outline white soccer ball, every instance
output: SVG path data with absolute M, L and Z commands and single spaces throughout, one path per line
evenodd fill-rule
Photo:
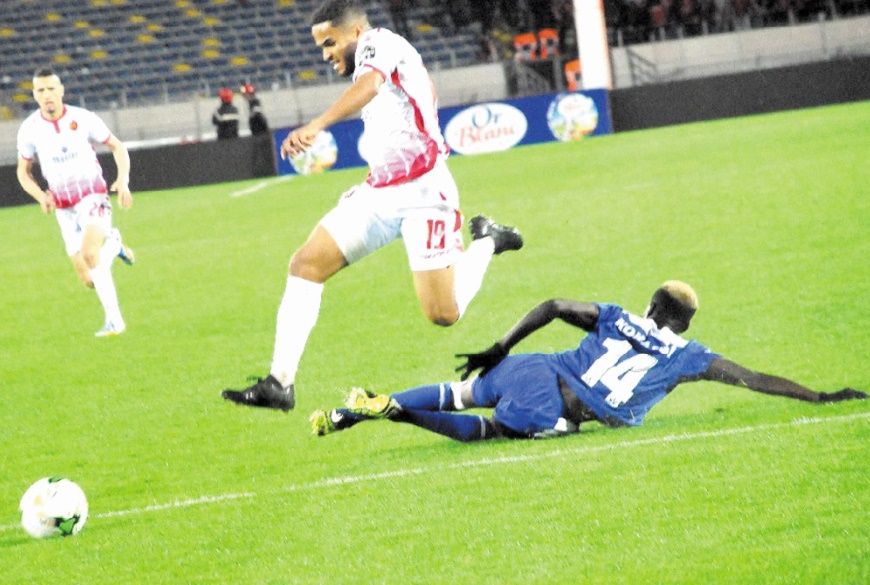
M 19 507 L 21 514 L 21 525 L 28 534 L 35 538 L 43 538 L 60 535 L 67 536 L 77 534 L 85 524 L 88 514 L 88 504 L 85 494 L 77 484 L 65 478 L 50 477 L 41 479 L 30 486 L 21 499 Z
M 303 175 L 307 175 L 320 173 L 327 169 L 331 168 L 336 162 L 338 154 L 338 149 L 336 140 L 331 132 L 325 130 L 319 132 L 315 137 L 313 143 L 308 149 L 303 152 L 298 154 L 290 159 L 291 164 L 296 172 Z

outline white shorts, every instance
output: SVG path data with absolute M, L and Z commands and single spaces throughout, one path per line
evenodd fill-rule
M 80 252 L 83 235 L 85 228 L 90 225 L 96 226 L 102 230 L 104 234 L 108 235 L 112 228 L 112 213 L 110 200 L 108 194 L 93 193 L 86 196 L 74 206 L 62 209 L 57 209 L 55 214 L 58 222 L 68 255 L 72 256 Z
M 411 271 L 423 271 L 441 269 L 455 264 L 463 250 L 462 227 L 462 216 L 459 210 L 458 189 L 444 161 L 436 164 L 433 170 L 418 178 L 399 185 L 374 188 L 365 183 L 356 186 L 344 193 L 337 206 L 325 215 L 320 223 L 334 239 L 348 263 L 354 263 L 398 238 L 404 240 Z

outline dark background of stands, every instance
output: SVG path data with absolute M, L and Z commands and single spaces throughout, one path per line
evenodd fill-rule
M 261 87 L 324 84 L 333 74 L 310 39 L 308 16 L 321 0 L 189 0 L 183 3 L 157 0 L 71 2 L 67 0 L 3 1 L 16 9 L 5 11 L 0 31 L 0 58 L 4 64 L 0 85 L 0 103 L 5 115 L 23 116 L 33 109 L 32 96 L 19 81 L 29 79 L 36 65 L 53 64 L 70 94 L 82 97 L 80 105 L 93 109 L 113 103 L 124 105 L 190 100 L 192 95 L 213 95 L 221 85 L 235 87 L 244 80 Z M 613 128 L 618 132 L 683 123 L 870 99 L 870 58 L 865 57 L 714 77 L 638 86 L 610 93 Z M 870 0 L 762 0 L 755 2 L 724 0 L 722 12 L 709 11 L 713 0 L 603 0 L 610 45 L 626 45 L 654 40 L 712 34 L 865 14 L 870 10 Z M 560 31 L 563 55 L 573 49 L 573 17 L 563 12 L 561 22 L 546 11 L 532 10 L 522 14 L 489 13 L 481 8 L 504 4 L 479 0 L 415 0 L 407 5 L 406 18 L 412 39 L 430 68 L 459 67 L 483 61 L 504 60 L 511 70 L 514 33 L 554 26 Z M 191 186 L 275 175 L 273 144 L 242 137 L 234 141 L 196 143 L 132 151 L 132 190 L 139 191 Z M 18 186 L 14 165 L 0 167 L 0 206 L 33 202 Z M 372 24 L 396 29 L 390 0 L 367 2 Z M 114 176 L 114 162 L 108 154 L 100 157 L 108 180 Z M 552 78 L 555 71 L 545 63 L 542 70 Z M 517 6 L 538 6 L 544 3 L 517 2 Z
M 870 99 L 870 78 L 865 74 L 870 68 L 870 57 L 805 65 L 616 90 L 610 96 L 614 131 L 621 132 L 676 124 L 865 100 Z M 276 173 L 272 141 L 251 138 L 180 145 L 131 152 L 132 168 L 131 188 L 135 191 L 165 189 L 271 176 Z M 15 165 L 0 167 L 0 184 L 7 186 L 0 195 L 0 206 L 17 205 L 34 201 L 18 187 Z M 109 154 L 101 157 L 107 179 L 114 177 L 114 162 Z

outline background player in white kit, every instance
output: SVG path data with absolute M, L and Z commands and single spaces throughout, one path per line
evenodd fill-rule
M 102 120 L 90 111 L 63 103 L 64 88 L 58 76 L 49 67 L 36 71 L 33 80 L 33 94 L 39 108 L 22 123 L 17 136 L 18 161 L 17 176 L 22 188 L 37 201 L 45 213 L 55 212 L 68 254 L 80 279 L 86 286 L 94 288 L 105 312 L 105 324 L 95 335 L 102 337 L 120 334 L 127 328 L 121 314 L 111 270 L 112 261 L 117 256 L 130 266 L 134 263 L 133 251 L 123 245 L 119 231 L 112 228 L 112 214 L 107 185 L 94 148 L 95 143 L 105 144 L 112 152 L 117 168 L 117 178 L 110 189 L 117 192 L 119 205 L 126 208 L 132 206 L 132 196 L 129 189 L 130 158 L 127 148 L 108 128 Z M 48 188 L 44 190 L 33 174 L 33 164 L 37 158 Z
M 479 215 L 469 222 L 473 240 L 467 250 L 463 251 L 458 191 L 445 162 L 448 151 L 438 126 L 436 93 L 419 54 L 404 38 L 385 29 L 372 29 L 363 8 L 354 0 L 326 0 L 311 17 L 313 39 L 338 74 L 353 78 L 353 84 L 321 115 L 290 133 L 282 145 L 281 156 L 294 156 L 310 147 L 318 133 L 332 124 L 361 110 L 365 129 L 359 147 L 371 170 L 366 181 L 343 194 L 337 206 L 327 213 L 303 245 L 291 258 L 286 289 L 278 312 L 276 338 L 270 375 L 244 390 L 224 390 L 223 398 L 244 405 L 290 410 L 295 406 L 294 381 L 299 360 L 318 316 L 324 282 L 341 269 L 397 239 L 403 238 L 417 294 L 427 319 L 445 327 L 458 321 L 479 289 L 492 255 L 523 247 L 519 232 Z

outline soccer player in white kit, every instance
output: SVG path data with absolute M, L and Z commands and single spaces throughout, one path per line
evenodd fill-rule
M 105 144 L 112 152 L 118 172 L 110 191 L 116 191 L 121 207 L 128 208 L 133 204 L 129 187 L 130 158 L 126 146 L 112 133 L 101 119 L 90 111 L 63 103 L 64 88 L 58 76 L 49 67 L 36 71 L 33 80 L 33 94 L 39 108 L 22 123 L 17 136 L 18 163 L 17 176 L 22 188 L 39 203 L 43 213 L 54 213 L 59 224 L 67 252 L 81 281 L 95 290 L 105 313 L 104 327 L 95 333 L 100 338 L 124 333 L 126 325 L 120 311 L 115 285 L 111 273 L 111 265 L 116 256 L 130 266 L 134 261 L 132 250 L 122 244 L 120 231 L 112 228 L 112 214 L 107 185 L 94 148 L 95 143 Z M 44 190 L 33 174 L 33 165 L 37 158 L 48 188 Z
M 523 241 L 518 231 L 479 215 L 469 222 L 473 242 L 463 251 L 462 222 L 457 188 L 445 162 L 448 152 L 438 124 L 437 101 L 433 85 L 419 53 L 402 37 L 384 28 L 373 29 L 358 0 L 326 0 L 311 17 L 313 39 L 338 74 L 354 79 L 352 85 L 320 116 L 291 132 L 282 144 L 280 155 L 293 157 L 311 146 L 319 132 L 341 119 L 360 111 L 365 126 L 359 147 L 371 170 L 366 181 L 343 193 L 337 206 L 328 212 L 290 262 L 288 279 L 277 317 L 277 331 L 270 374 L 245 390 L 224 390 L 221 396 L 234 403 L 289 411 L 295 404 L 294 380 L 299 361 L 318 316 L 325 281 L 345 267 L 399 238 L 404 241 L 417 295 L 429 321 L 446 327 L 458 321 L 479 289 L 493 254 L 522 248 Z

